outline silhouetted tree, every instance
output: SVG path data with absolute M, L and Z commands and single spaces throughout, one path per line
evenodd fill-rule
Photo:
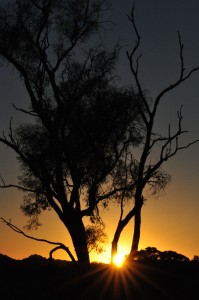
M 135 258 L 136 260 L 145 261 L 155 261 L 160 260 L 161 256 L 161 251 L 160 251 L 155 247 L 148 247 L 143 250 L 144 249 L 142 249 L 136 253 Z
M 160 258 L 162 261 L 166 261 L 181 262 L 188 262 L 190 261 L 189 258 L 181 254 L 176 252 L 177 251 L 173 251 L 169 250 L 170 251 L 165 251 L 161 252 Z
M 199 263 L 199 256 L 198 255 L 194 255 L 193 259 L 191 261 L 195 263 Z
M 147 262 L 154 261 L 158 261 L 175 262 L 188 262 L 190 261 L 189 258 L 181 254 L 174 251 L 168 250 L 170 251 L 161 251 L 154 247 L 148 247 L 143 250 L 137 251 L 137 253 L 135 255 L 135 259 L 141 261 L 149 261 Z
M 7 184 L 2 180 L 1 188 L 16 187 L 25 192 L 24 202 L 21 207 L 24 213 L 31 218 L 28 227 L 39 226 L 38 217 L 43 210 L 53 209 L 68 230 L 72 240 L 78 261 L 82 263 L 89 263 L 88 237 L 83 218 L 88 215 L 94 223 L 100 219 L 99 212 L 99 204 L 108 205 L 108 200 L 112 198 L 120 191 L 125 189 L 132 190 L 132 183 L 124 185 L 118 176 L 123 176 L 124 162 L 123 156 L 128 152 L 130 146 L 139 144 L 142 138 L 142 132 L 140 128 L 142 121 L 139 117 L 140 98 L 131 87 L 125 88 L 116 88 L 113 83 L 113 70 L 118 54 L 118 46 L 108 53 L 101 45 L 90 47 L 97 44 L 97 34 L 103 30 L 104 24 L 102 14 L 104 7 L 104 0 L 72 0 L 68 1 L 60 0 L 13 0 L 6 6 L 0 7 L 0 56 L 2 61 L 10 64 L 17 72 L 24 83 L 30 99 L 29 109 L 14 107 L 30 117 L 30 123 L 22 124 L 13 130 L 11 122 L 8 135 L 3 134 L 0 140 L 5 145 L 14 150 L 17 155 L 21 168 L 21 173 L 18 184 Z
M 133 196 L 134 206 L 124 218 L 123 207 L 123 199 L 121 202 L 121 214 L 112 243 L 112 258 L 117 251 L 117 246 L 121 233 L 130 220 L 134 217 L 134 231 L 131 249 L 129 256 L 129 260 L 133 259 L 138 249 L 140 237 L 141 211 L 143 205 L 144 197 L 146 190 L 150 191 L 153 195 L 163 191 L 170 180 L 170 175 L 161 170 L 162 165 L 175 155 L 181 150 L 187 148 L 198 141 L 198 140 L 182 145 L 180 143 L 180 137 L 188 131 L 182 130 L 182 114 L 180 109 L 177 115 L 178 119 L 178 126 L 177 130 L 173 132 L 169 124 L 168 129 L 168 135 L 163 135 L 155 131 L 155 121 L 158 114 L 157 110 L 164 96 L 172 90 L 176 88 L 185 81 L 195 72 L 199 70 L 199 67 L 194 68 L 187 72 L 186 71 L 184 63 L 183 50 L 184 45 L 182 43 L 180 34 L 178 32 L 178 37 L 180 53 L 180 71 L 179 75 L 175 81 L 166 87 L 153 99 L 148 98 L 142 85 L 139 74 L 139 63 L 141 55 L 136 56 L 140 46 L 140 36 L 135 21 L 134 12 L 135 6 L 133 6 L 129 20 L 132 26 L 136 36 L 136 42 L 131 52 L 126 52 L 130 67 L 131 72 L 141 99 L 142 107 L 141 105 L 139 111 L 144 124 L 143 128 L 143 141 L 140 145 L 140 156 L 137 160 L 132 154 L 129 159 L 131 167 L 132 183 L 134 186 Z M 125 198 L 125 190 L 121 198 Z M 154 152 L 157 159 L 154 158 Z

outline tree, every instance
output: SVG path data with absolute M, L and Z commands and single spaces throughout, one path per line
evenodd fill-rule
M 170 262 L 168 261 L 177 262 L 188 262 L 190 261 L 189 258 L 181 254 L 174 251 L 168 250 L 170 251 L 165 251 L 161 252 L 161 257 L 159 258 L 163 261 L 165 261 Z
M 25 193 L 24 202 L 21 207 L 24 213 L 30 217 L 29 227 L 39 226 L 38 217 L 43 210 L 53 209 L 70 234 L 78 262 L 83 263 L 89 263 L 89 241 L 83 218 L 88 217 L 95 223 L 100 220 L 99 209 L 100 202 L 108 206 L 108 200 L 112 198 L 120 191 L 126 189 L 131 190 L 133 184 L 123 185 L 119 177 L 124 164 L 123 157 L 130 147 L 139 144 L 142 139 L 140 128 L 141 123 L 138 106 L 140 106 L 139 97 L 131 87 L 117 88 L 113 82 L 113 69 L 119 52 L 118 45 L 110 53 L 104 49 L 102 45 L 97 46 L 97 34 L 102 32 L 104 24 L 102 14 L 104 7 L 104 0 L 68 0 L 13 0 L 6 6 L 2 6 L 0 10 L 0 55 L 2 62 L 9 63 L 17 72 L 24 83 L 30 99 L 29 108 L 14 108 L 29 116 L 30 122 L 13 129 L 11 121 L 8 135 L 3 134 L 0 138 L 0 142 L 15 151 L 21 168 L 21 173 L 18 184 L 7 184 L 2 180 L 2 188 L 16 187 Z
M 139 111 L 143 122 L 143 137 L 142 144 L 140 144 L 140 156 L 137 160 L 130 152 L 130 157 L 129 157 L 131 169 L 129 171 L 131 174 L 131 181 L 134 188 L 133 195 L 134 207 L 124 216 L 123 208 L 125 195 L 125 190 L 121 197 L 121 213 L 112 243 L 112 260 L 117 251 L 117 247 L 121 233 L 130 220 L 134 217 L 134 230 L 132 244 L 128 259 L 133 260 L 137 252 L 140 238 L 141 218 L 141 212 L 147 188 L 153 195 L 157 194 L 166 188 L 167 183 L 170 181 L 170 175 L 162 170 L 161 168 L 167 161 L 178 153 L 178 151 L 185 149 L 198 142 L 198 140 L 182 145 L 180 143 L 181 136 L 188 132 L 182 129 L 182 107 L 178 112 L 177 116 L 178 120 L 178 126 L 177 130 L 173 132 L 169 124 L 168 129 L 168 134 L 164 136 L 160 133 L 155 132 L 154 125 L 158 114 L 157 110 L 164 96 L 190 78 L 193 73 L 198 71 L 199 67 L 196 67 L 187 72 L 184 64 L 183 49 L 184 46 L 181 39 L 180 33 L 178 31 L 178 38 L 180 54 L 180 73 L 175 82 L 166 87 L 153 99 L 149 100 L 141 83 L 139 73 L 139 64 L 141 55 L 136 56 L 140 46 L 140 36 L 136 24 L 134 14 L 135 6 L 133 6 L 129 20 L 132 26 L 136 36 L 136 42 L 131 52 L 126 52 L 131 72 L 141 99 L 140 100 L 142 104 Z M 155 152 L 157 157 L 156 161 L 153 156 Z
M 194 255 L 192 260 L 190 261 L 198 263 L 199 261 L 199 256 L 198 255 Z
M 143 250 L 143 249 L 139 251 L 138 250 L 135 256 L 135 259 L 141 261 L 156 261 L 161 259 L 161 253 L 163 252 L 159 251 L 156 247 L 148 247 Z
M 143 250 L 137 251 L 136 256 L 135 254 L 135 259 L 141 261 L 147 261 L 149 262 L 154 261 L 173 262 L 187 262 L 191 261 L 185 256 L 174 251 L 168 250 L 170 251 L 161 251 L 154 247 L 148 247 Z

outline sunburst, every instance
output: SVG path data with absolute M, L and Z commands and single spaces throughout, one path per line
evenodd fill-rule
M 123 264 L 125 260 L 125 255 L 121 253 L 118 253 L 114 256 L 113 261 L 114 265 L 119 268 L 122 267 Z

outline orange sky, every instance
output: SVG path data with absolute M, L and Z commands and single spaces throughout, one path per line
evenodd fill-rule
M 181 174 L 175 177 L 168 187 L 165 195 L 161 196 L 157 199 L 150 198 L 143 207 L 142 212 L 142 219 L 140 249 L 143 249 L 149 246 L 153 246 L 162 251 L 167 250 L 172 250 L 182 254 L 192 259 L 194 255 L 199 255 L 198 217 L 199 205 L 198 200 L 198 192 L 195 187 L 196 182 L 187 185 L 187 178 L 191 178 L 192 166 L 180 167 Z M 53 246 L 30 240 L 14 232 L 4 224 L 0 222 L 0 252 L 17 259 L 21 259 L 33 254 L 38 254 L 47 257 Z M 26 232 L 38 238 L 45 238 L 54 241 L 62 242 L 68 246 L 73 251 L 69 237 L 64 227 L 60 222 L 55 214 L 53 212 L 44 214 L 42 219 L 43 226 L 36 231 Z M 1 191 L 1 197 L 4 201 L 4 205 L 1 205 L 1 216 L 8 220 L 11 218 L 13 223 L 22 229 L 26 221 L 19 209 L 21 193 L 14 190 L 8 191 Z M 117 207 L 114 207 L 108 211 L 104 211 L 103 214 L 107 224 L 106 231 L 108 235 L 108 243 L 103 247 L 107 250 L 100 256 L 94 253 L 90 256 L 92 261 L 103 261 L 108 263 L 110 260 L 110 248 L 114 230 L 115 228 L 119 211 Z M 133 221 L 131 221 L 123 233 L 119 245 L 119 250 L 125 255 L 130 250 L 133 228 Z M 60 250 L 55 254 L 54 258 L 69 259 L 64 251 Z M 172 166 L 174 170 L 186 154 L 185 153 L 178 159 L 174 159 Z

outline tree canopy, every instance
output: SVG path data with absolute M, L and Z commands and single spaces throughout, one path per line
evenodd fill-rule
M 43 210 L 50 209 L 54 210 L 67 229 L 72 239 L 74 248 L 79 262 L 89 262 L 89 254 L 86 227 L 83 221 L 83 216 L 89 216 L 92 222 L 100 223 L 99 204 L 108 205 L 108 200 L 124 189 L 132 190 L 133 185 L 130 181 L 127 186 L 122 180 L 125 171 L 123 158 L 129 147 L 138 145 L 142 139 L 142 124 L 139 112 L 141 104 L 139 94 L 131 87 L 117 88 L 114 83 L 114 68 L 119 50 L 117 45 L 110 53 L 102 45 L 96 46 L 97 35 L 103 30 L 104 23 L 102 19 L 105 1 L 77 1 L 45 0 L 28 1 L 12 1 L 5 7 L 1 7 L 0 14 L 0 56 L 2 61 L 11 64 L 22 80 L 28 93 L 30 101 L 25 108 L 15 108 L 30 117 L 30 122 L 22 124 L 16 128 L 12 128 L 11 123 L 8 135 L 0 137 L 0 141 L 15 151 L 21 168 L 18 185 L 6 185 L 4 182 L 3 187 L 15 186 L 25 192 L 24 202 L 21 207 L 24 213 L 30 217 L 29 227 L 39 225 L 38 216 Z

